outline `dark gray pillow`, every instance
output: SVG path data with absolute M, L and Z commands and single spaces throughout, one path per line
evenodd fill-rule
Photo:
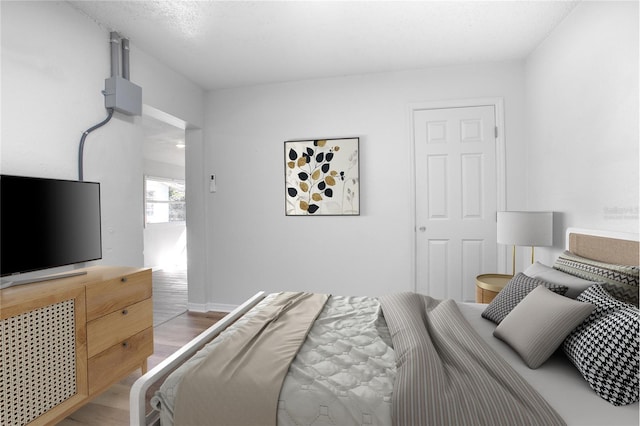
M 499 292 L 493 300 L 481 314 L 483 318 L 490 320 L 498 324 L 511 312 L 516 305 L 534 289 L 538 286 L 542 285 L 557 294 L 564 295 L 568 290 L 567 286 L 547 282 L 542 280 L 529 277 L 522 273 L 518 273 L 514 278 L 509 281 L 503 290 Z

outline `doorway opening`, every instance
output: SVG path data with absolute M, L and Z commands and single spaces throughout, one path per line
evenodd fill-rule
M 143 239 L 144 243 L 144 266 L 153 269 L 154 315 L 154 327 L 186 311 L 188 292 L 187 264 L 186 199 L 185 126 L 154 117 L 159 114 L 148 114 L 144 113 L 142 119 L 143 136 L 143 165 L 144 181 L 142 198 L 144 215 Z

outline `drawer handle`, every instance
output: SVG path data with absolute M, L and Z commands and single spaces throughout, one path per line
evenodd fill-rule
M 128 311 L 129 310 L 126 309 L 122 310 L 122 314 L 125 315 L 129 314 L 128 313 Z
M 122 277 L 121 280 L 121 282 L 125 283 L 126 281 L 127 283 L 127 277 Z
M 129 343 L 125 341 L 125 342 L 122 343 L 122 347 L 124 348 L 128 348 L 129 347 Z

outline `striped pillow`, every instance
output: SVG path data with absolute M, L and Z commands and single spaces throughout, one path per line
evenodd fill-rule
M 594 308 L 593 304 L 582 302 L 559 295 L 542 286 L 538 286 L 526 296 L 496 328 L 493 334 L 513 348 L 522 358 L 529 368 L 536 369 L 548 359 L 563 342 L 566 336 L 589 316 Z
M 626 266 L 600 262 L 582 257 L 574 254 L 568 251 L 563 252 L 552 266 L 556 269 L 578 277 L 593 281 L 602 282 L 604 287 L 613 297 L 624 302 L 638 306 L 639 302 L 639 282 L 640 268 L 637 266 Z

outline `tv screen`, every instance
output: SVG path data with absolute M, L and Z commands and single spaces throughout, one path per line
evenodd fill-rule
M 5 175 L 0 175 L 0 275 L 4 276 L 100 259 L 102 255 L 101 230 L 100 183 Z

